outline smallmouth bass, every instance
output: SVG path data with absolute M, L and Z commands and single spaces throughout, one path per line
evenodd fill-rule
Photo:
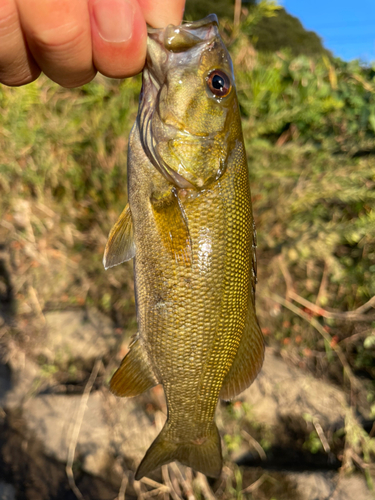
M 258 374 L 263 361 L 264 345 L 255 310 L 256 259 L 255 254 L 255 233 L 245 152 L 231 59 L 219 35 L 217 16 L 211 15 L 203 20 L 162 29 L 149 29 L 147 55 L 138 115 L 129 139 L 128 164 L 128 204 L 110 234 L 104 256 L 104 267 L 111 267 L 134 257 L 138 332 L 129 347 L 129 351 L 109 384 L 114 395 L 130 397 L 138 395 L 157 384 L 162 384 L 167 401 L 168 417 L 165 426 L 150 447 L 134 475 L 137 481 L 159 466 L 177 460 L 209 476 L 219 477 L 222 466 L 221 442 L 214 416 L 219 397 L 229 401 L 248 387 Z

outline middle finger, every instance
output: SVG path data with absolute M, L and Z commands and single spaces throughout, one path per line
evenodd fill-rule
M 17 0 L 20 19 L 31 53 L 44 73 L 50 78 L 61 85 L 68 87 L 74 87 L 89 82 L 95 75 L 95 70 L 93 66 L 90 25 L 87 0 Z

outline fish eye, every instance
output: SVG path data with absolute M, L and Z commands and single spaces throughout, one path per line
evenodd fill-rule
M 206 78 L 208 87 L 213 94 L 218 97 L 226 97 L 230 93 L 232 86 L 229 78 L 227 74 L 220 70 L 212 70 Z

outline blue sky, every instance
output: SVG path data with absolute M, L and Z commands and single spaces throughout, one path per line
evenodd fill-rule
M 345 60 L 358 59 L 368 62 L 375 61 L 375 0 L 359 0 L 355 1 L 341 0 L 279 0 L 279 4 L 283 6 L 289 13 L 299 18 L 306 29 L 314 31 L 323 39 L 324 46 L 333 52 L 333 54 Z

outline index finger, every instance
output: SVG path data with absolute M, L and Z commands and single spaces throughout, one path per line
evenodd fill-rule
M 146 58 L 147 36 L 146 22 L 153 27 L 160 28 L 164 27 L 171 23 L 176 25 L 180 24 L 182 18 L 185 0 L 88 0 L 91 20 L 91 26 L 93 57 L 94 64 L 97 70 L 108 77 L 121 78 L 131 76 L 142 70 Z

